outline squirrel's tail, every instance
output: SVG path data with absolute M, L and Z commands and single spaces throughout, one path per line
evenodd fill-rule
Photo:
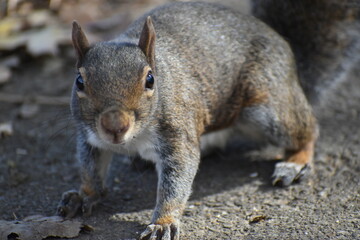
M 269 25 L 289 42 L 294 52 L 296 58 L 300 82 L 308 99 L 311 103 L 315 103 L 319 101 L 325 91 L 334 88 L 346 79 L 348 73 L 360 59 L 360 0 L 256 0 L 252 0 L 252 11 L 254 15 Z

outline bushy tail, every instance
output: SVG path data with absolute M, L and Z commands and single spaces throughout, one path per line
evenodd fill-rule
M 270 26 L 286 39 L 290 44 L 294 52 L 296 58 L 300 82 L 309 101 L 314 104 L 317 103 L 325 97 L 324 93 L 330 89 L 335 88 L 342 82 L 347 79 L 347 75 L 354 66 L 360 59 L 360 0 L 252 0 L 252 11 L 255 16 L 259 18 Z

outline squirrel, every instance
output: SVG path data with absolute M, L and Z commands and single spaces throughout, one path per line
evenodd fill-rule
M 314 154 L 314 147 L 318 134 L 318 126 L 311 107 L 299 83 L 295 58 L 289 45 L 280 35 L 255 17 L 244 15 L 220 5 L 196 2 L 178 2 L 156 8 L 137 20 L 116 39 L 90 45 L 79 24 L 73 21 L 72 40 L 77 56 L 77 73 L 72 92 L 71 111 L 77 127 L 77 157 L 81 164 L 81 186 L 79 191 L 69 191 L 64 193 L 58 207 L 58 214 L 65 217 L 74 217 L 80 209 L 84 215 L 89 215 L 94 207 L 106 194 L 105 178 L 113 152 L 128 155 L 137 155 L 155 163 L 158 176 L 157 200 L 151 223 L 140 236 L 140 239 L 180 239 L 180 219 L 191 191 L 193 181 L 198 169 L 201 153 L 209 146 L 222 145 L 242 128 L 252 132 L 253 136 L 285 149 L 284 161 L 276 163 L 272 183 L 276 185 L 287 186 L 302 177 Z

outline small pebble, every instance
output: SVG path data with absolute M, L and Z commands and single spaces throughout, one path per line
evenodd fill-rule
M 10 69 L 4 66 L 1 66 L 0 64 L 0 85 L 1 85 L 8 82 L 11 76 L 11 72 Z
M 252 173 L 250 175 L 251 178 L 254 178 L 258 176 L 258 173 L 256 172 Z
M 27 155 L 28 153 L 26 149 L 18 148 L 16 150 L 16 154 L 19 155 Z
M 26 119 L 34 117 L 39 111 L 39 105 L 35 104 L 24 103 L 20 108 L 19 116 L 22 118 Z
M 11 136 L 13 133 L 13 127 L 11 122 L 7 122 L 5 123 L 0 123 L 0 138 L 2 138 L 7 136 Z

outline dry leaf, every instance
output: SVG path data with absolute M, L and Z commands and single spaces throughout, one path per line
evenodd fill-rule
M 36 56 L 46 54 L 57 55 L 59 45 L 65 43 L 70 43 L 70 26 L 65 27 L 60 24 L 59 19 L 52 15 L 50 11 L 46 10 L 37 10 L 25 17 L 8 17 L 0 21 L 0 50 L 5 50 L 10 51 L 25 45 L 27 50 L 31 55 Z M 24 31 L 24 26 L 30 29 Z
M 92 229 L 91 227 L 84 225 L 78 220 L 65 220 L 58 216 L 46 217 L 40 215 L 36 215 L 25 218 L 23 221 L 8 221 L 0 220 L 0 239 L 7 239 L 11 238 L 25 240 L 39 240 L 49 237 L 74 238 L 79 235 L 82 228 L 88 229 Z
M 62 28 L 55 25 L 50 25 L 42 29 L 32 33 L 28 35 L 27 44 L 27 49 L 30 54 L 34 56 L 38 56 L 44 54 L 49 54 L 56 55 L 58 52 L 58 48 L 59 44 L 67 42 L 71 43 L 70 42 L 70 30 L 67 31 L 62 29 Z
M 250 224 L 257 223 L 263 221 L 264 221 L 268 218 L 267 217 L 266 215 L 254 215 L 256 216 L 252 216 L 249 218 L 249 222 Z
M 18 47 L 22 46 L 26 46 L 29 53 L 34 56 L 38 56 L 44 54 L 49 54 L 56 55 L 58 52 L 58 48 L 59 44 L 70 43 L 70 29 L 66 30 L 56 25 L 50 25 L 40 29 L 26 31 L 19 34 L 6 37 L 0 38 L 0 49 L 9 50 L 13 50 Z
M 55 18 L 51 16 L 51 13 L 47 10 L 39 10 L 32 12 L 27 18 L 26 20 L 29 26 L 32 27 L 37 27 L 51 24 L 51 23 L 55 22 Z

